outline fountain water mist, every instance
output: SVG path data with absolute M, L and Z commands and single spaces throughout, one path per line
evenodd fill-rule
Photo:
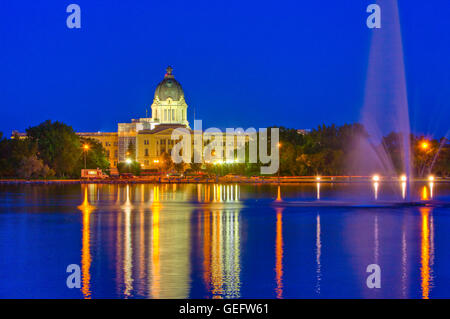
M 361 139 L 355 145 L 357 161 L 353 160 L 352 163 L 358 163 L 357 170 L 370 174 L 379 173 L 385 176 L 398 176 L 400 172 L 396 168 L 395 159 L 391 157 L 392 152 L 388 152 L 388 145 L 379 146 L 384 136 L 390 132 L 399 133 L 393 137 L 394 146 L 401 150 L 400 160 L 402 173 L 410 177 L 411 173 L 410 123 L 409 116 L 402 41 L 397 0 L 377 0 L 381 8 L 381 29 L 372 29 L 372 35 L 368 65 L 366 88 L 361 122 L 366 128 L 369 138 Z

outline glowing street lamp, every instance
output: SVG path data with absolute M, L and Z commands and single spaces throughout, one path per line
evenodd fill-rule
M 278 183 L 280 183 L 280 172 L 281 166 L 280 168 L 280 164 L 279 162 L 278 173 Z M 277 145 L 278 149 L 281 149 L 282 144 L 279 142 Z
M 319 177 L 318 175 L 316 178 L 316 182 L 317 180 L 319 182 L 321 179 L 320 175 Z
M 420 146 L 423 150 L 427 150 L 429 147 L 429 143 L 427 141 L 423 141 L 420 145 Z
M 406 175 L 402 175 L 401 177 L 401 181 L 404 182 L 408 181 L 407 180 L 407 176 Z
M 380 181 L 380 179 L 379 175 L 374 175 L 372 178 L 373 181 L 376 182 Z
M 132 163 L 132 160 L 128 158 L 127 158 L 125 162 L 129 165 L 130 164 Z
M 435 180 L 435 179 L 433 175 L 430 175 L 428 178 L 429 181 L 432 182 Z

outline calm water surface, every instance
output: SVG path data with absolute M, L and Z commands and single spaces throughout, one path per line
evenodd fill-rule
M 0 185 L 0 297 L 5 298 L 437 298 L 450 297 L 450 184 L 416 183 L 409 193 L 415 198 L 438 200 L 438 204 L 427 207 L 395 205 L 406 195 L 406 188 L 398 184 L 311 184 L 294 185 L 192 185 L 64 185 L 54 186 L 32 185 L 12 186 Z M 381 289 L 369 289 L 366 285 L 366 266 L 377 263 L 381 268 Z M 67 289 L 68 264 L 78 264 L 82 270 L 81 289 Z

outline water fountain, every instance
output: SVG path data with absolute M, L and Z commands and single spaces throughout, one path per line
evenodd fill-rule
M 410 125 L 402 41 L 397 1 L 387 0 L 379 0 L 378 3 L 382 9 L 381 29 L 371 29 L 371 39 L 364 104 L 362 109 L 361 120 L 370 138 L 361 138 L 355 144 L 357 159 L 350 165 L 357 165 L 356 170 L 370 175 L 376 173 L 389 178 L 398 180 L 399 174 L 406 174 L 401 182 L 407 185 L 405 200 L 411 200 L 409 186 L 412 180 L 410 133 Z M 389 149 L 390 145 L 382 145 L 383 136 L 390 132 L 399 133 L 391 139 L 393 144 L 401 150 L 399 158 L 392 158 Z M 398 171 L 398 166 L 401 166 L 401 172 Z

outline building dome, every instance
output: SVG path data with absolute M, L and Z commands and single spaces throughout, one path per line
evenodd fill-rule
M 155 91 L 155 99 L 162 101 L 164 101 L 170 98 L 175 101 L 179 101 L 184 97 L 184 93 L 182 88 L 179 82 L 175 80 L 174 76 L 172 74 L 172 67 L 169 66 L 166 70 L 167 71 L 165 75 L 164 80 L 159 83 Z

